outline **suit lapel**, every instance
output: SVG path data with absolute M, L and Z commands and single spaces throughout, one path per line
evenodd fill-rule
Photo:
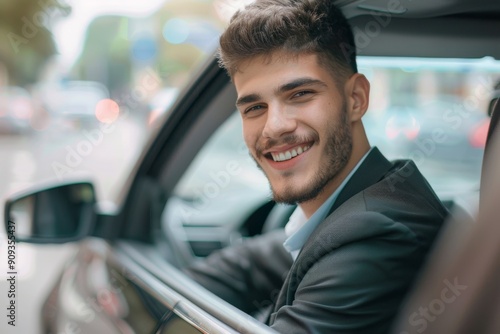
M 329 212 L 327 216 L 334 212 L 337 208 L 350 198 L 361 191 L 376 183 L 388 172 L 392 165 L 382 154 L 377 147 L 374 147 L 347 183 L 339 195 Z

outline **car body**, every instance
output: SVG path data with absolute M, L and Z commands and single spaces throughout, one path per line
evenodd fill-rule
M 155 127 L 147 145 L 122 189 L 116 208 L 107 211 L 94 196 L 79 198 L 78 202 L 63 204 L 60 193 L 73 193 L 76 188 L 94 189 L 88 181 L 57 183 L 12 196 L 6 204 L 6 221 L 19 221 L 25 234 L 18 236 L 17 240 L 38 243 L 58 243 L 78 241 L 78 253 L 68 262 L 46 301 L 42 312 L 44 331 L 48 333 L 72 332 L 91 333 L 273 333 L 271 329 L 202 288 L 182 273 L 182 267 L 215 250 L 284 224 L 290 211 L 278 209 L 270 199 L 264 177 L 249 166 L 254 164 L 238 136 L 240 130 L 234 107 L 236 91 L 224 71 L 212 57 L 179 95 L 169 111 L 160 116 L 161 126 Z M 355 29 L 359 55 L 366 56 L 364 66 L 373 69 L 372 85 L 375 90 L 379 78 L 371 57 L 400 57 L 402 72 L 421 71 L 410 68 L 403 60 L 411 56 L 414 65 L 428 57 L 455 64 L 454 59 L 480 59 L 486 56 L 500 59 L 500 45 L 497 34 L 500 29 L 500 2 L 462 0 L 392 1 L 388 3 L 372 0 L 362 1 L 337 1 Z M 437 123 L 434 112 L 439 113 L 440 107 L 424 109 L 411 103 L 402 106 L 375 99 L 369 139 L 390 137 L 383 151 L 393 152 L 395 158 L 406 155 L 416 160 L 432 172 L 438 182 L 445 174 L 452 175 L 451 188 L 437 193 L 450 208 L 458 204 L 457 194 L 466 193 L 478 197 L 479 170 L 464 181 L 461 171 L 452 172 L 456 162 L 444 153 L 451 149 L 443 138 L 442 128 L 449 123 Z M 69 212 L 81 213 L 80 207 L 93 207 L 90 213 L 77 217 L 73 234 L 62 234 L 54 224 L 52 234 L 34 233 L 32 226 L 38 225 L 36 215 L 17 217 L 15 207 L 27 199 L 34 202 L 37 196 L 45 196 L 57 207 L 68 207 Z M 481 115 L 471 123 L 464 115 L 461 119 L 468 129 L 446 129 L 449 139 L 453 135 L 455 147 L 468 146 L 469 131 L 486 119 Z M 495 61 L 488 73 L 500 78 L 499 66 Z M 467 147 L 465 153 L 456 151 L 452 156 L 469 155 L 473 148 Z M 53 213 L 53 223 L 61 223 L 49 207 L 45 214 Z

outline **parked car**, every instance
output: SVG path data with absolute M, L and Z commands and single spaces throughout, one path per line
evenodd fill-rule
M 55 127 L 62 128 L 75 129 L 89 127 L 98 124 L 99 120 L 98 106 L 101 101 L 106 101 L 110 96 L 106 87 L 100 83 L 91 81 L 65 80 L 57 83 L 45 84 L 40 84 L 35 88 L 36 94 L 49 115 L 51 122 Z
M 245 238 L 285 224 L 289 210 L 277 215 L 278 207 L 270 200 L 265 179 L 255 167 L 244 146 L 235 109 L 236 92 L 226 73 L 218 65 L 213 56 L 182 91 L 159 127 L 154 128 L 148 144 L 123 188 L 115 210 L 105 210 L 96 197 L 95 186 L 90 180 L 68 181 L 39 186 L 11 196 L 5 204 L 5 222 L 8 235 L 15 229 L 17 242 L 48 243 L 78 242 L 80 252 L 67 263 L 44 305 L 42 315 L 45 333 L 77 332 L 90 333 L 274 333 L 271 329 L 207 291 L 182 273 L 182 267 L 215 250 L 241 241 Z M 455 171 L 455 157 L 469 153 L 468 142 L 456 141 L 457 148 L 464 144 L 464 151 L 455 151 L 451 156 L 437 151 L 436 141 L 445 140 L 442 132 L 430 131 L 435 118 L 417 104 L 403 112 L 403 117 L 390 105 L 389 97 L 395 98 L 404 89 L 425 100 L 439 101 L 439 94 L 454 92 L 465 101 L 468 95 L 460 95 L 464 85 L 458 85 L 457 78 L 465 81 L 473 70 L 486 62 L 488 70 L 478 72 L 489 79 L 500 77 L 499 60 L 481 59 L 486 55 L 500 60 L 500 45 L 498 41 L 500 5 L 489 1 L 439 0 L 398 3 L 404 10 L 394 11 L 374 0 L 338 2 L 355 29 L 359 51 L 373 89 L 371 116 L 367 118 L 366 127 L 373 145 L 380 145 L 387 156 L 398 158 L 405 154 L 433 173 L 438 195 L 451 208 L 460 206 L 457 196 L 463 193 L 479 198 L 480 171 L 467 174 L 466 181 L 460 171 Z M 429 76 L 433 69 L 427 58 L 450 64 L 460 64 L 460 70 Z M 382 57 L 393 66 L 392 72 L 382 71 L 385 67 L 373 64 L 373 57 Z M 415 331 L 421 328 L 403 318 L 402 330 Z M 456 133 L 459 138 L 470 138 L 468 131 L 450 128 L 448 134 Z M 479 304 L 475 310 L 465 309 L 470 315 L 488 311 Z M 429 91 L 429 81 L 439 89 Z M 388 84 L 389 73 L 396 79 Z M 430 163 L 437 158 L 445 164 Z M 495 237 L 484 243 L 498 242 Z M 483 159 L 480 153 L 473 162 Z M 423 65 L 415 70 L 415 62 Z M 483 96 L 486 105 L 490 96 Z M 480 253 L 471 255 L 482 258 Z

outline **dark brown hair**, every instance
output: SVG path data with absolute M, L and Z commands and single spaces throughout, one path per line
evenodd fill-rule
M 220 37 L 220 45 L 218 54 L 219 64 L 227 70 L 230 76 L 233 76 L 241 62 L 259 56 L 271 56 L 273 52 L 281 51 L 286 55 L 295 56 L 302 54 L 317 54 L 320 64 L 331 71 L 335 77 L 343 77 L 357 72 L 355 44 L 352 30 L 345 17 L 338 7 L 333 4 L 334 0 L 258 0 L 238 12 L 233 16 L 227 29 Z

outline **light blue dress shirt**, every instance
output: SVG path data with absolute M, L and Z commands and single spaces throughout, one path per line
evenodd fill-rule
M 308 221 L 299 205 L 295 210 L 290 217 L 289 221 L 285 227 L 285 231 L 288 237 L 283 244 L 284 248 L 289 252 L 294 260 L 296 259 L 301 249 L 313 231 L 326 217 L 330 209 L 338 197 L 340 193 L 352 176 L 355 173 L 372 149 L 371 149 L 364 155 L 339 186 L 332 194 L 314 213 Z

